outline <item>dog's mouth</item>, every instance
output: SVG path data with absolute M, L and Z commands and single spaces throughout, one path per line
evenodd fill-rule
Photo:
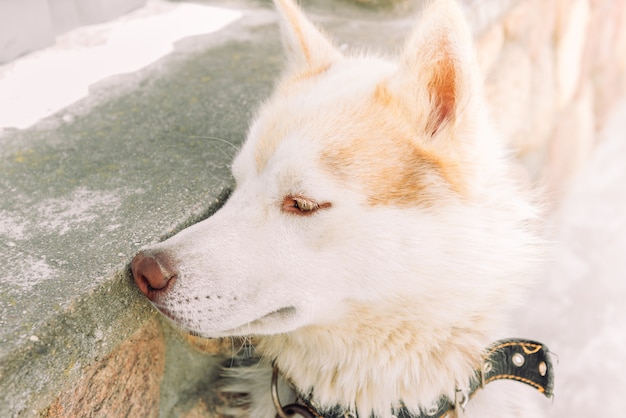
M 224 335 L 235 336 L 242 336 L 252 334 L 271 334 L 283 328 L 285 324 L 295 317 L 297 312 L 297 308 L 293 306 L 288 306 L 276 310 L 264 315 L 257 319 L 234 328 L 224 331 Z
M 249 324 L 252 325 L 267 321 L 284 320 L 289 319 L 295 316 L 297 309 L 292 306 L 284 307 L 269 313 L 256 320 L 253 321 Z
M 297 308 L 293 306 L 284 307 L 271 312 L 260 317 L 254 320 L 232 328 L 220 331 L 204 331 L 188 324 L 186 320 L 177 316 L 175 312 L 159 305 L 158 310 L 177 326 L 183 328 L 187 332 L 196 337 L 211 338 L 245 336 L 253 334 L 273 334 L 284 329 L 286 323 L 290 323 L 292 319 L 296 317 Z

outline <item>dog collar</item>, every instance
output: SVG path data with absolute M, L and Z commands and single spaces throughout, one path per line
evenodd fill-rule
M 508 339 L 497 341 L 486 349 L 481 369 L 477 370 L 467 389 L 456 388 L 456 395 L 454 401 L 446 396 L 441 397 L 436 403 L 417 414 L 412 413 L 404 406 L 392 412 L 396 418 L 441 418 L 450 411 L 456 409 L 463 409 L 473 395 L 486 384 L 496 380 L 514 380 L 533 387 L 548 398 L 553 397 L 554 377 L 553 365 L 546 346 L 535 341 L 519 339 Z M 275 366 L 272 378 L 272 397 L 277 413 L 277 418 L 292 418 L 297 415 L 306 418 L 357 418 L 356 414 L 342 406 L 336 406 L 328 409 L 320 408 L 312 399 L 312 393 L 307 396 L 299 395 L 296 402 L 283 407 L 278 397 L 277 382 L 279 371 Z

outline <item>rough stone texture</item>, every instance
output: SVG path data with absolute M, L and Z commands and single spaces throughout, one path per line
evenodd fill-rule
M 560 9 L 557 15 L 557 22 L 555 34 L 556 62 L 556 79 L 558 90 L 557 105 L 562 107 L 570 103 L 580 83 L 583 64 L 582 60 L 586 42 L 589 36 L 588 31 L 588 26 L 590 15 L 590 9 L 589 0 L 560 1 Z
M 30 416 L 35 411 L 44 409 L 68 383 L 79 380 L 84 367 L 95 362 L 128 338 L 148 320 L 155 317 L 155 313 L 131 286 L 125 271 L 121 271 L 96 289 L 83 295 L 77 294 L 74 301 L 65 309 L 60 309 L 37 311 L 37 306 L 33 305 L 21 315 L 26 321 L 20 325 L 26 328 L 25 341 L 18 343 L 8 334 L 3 335 L 3 351 L 0 357 L 0 416 Z M 41 322 L 31 322 L 31 311 L 40 312 Z M 4 321 L 18 314 L 9 309 L 10 317 L 5 316 Z M 44 300 L 50 293 L 37 293 Z
M 246 130 L 252 107 L 268 92 L 281 60 L 276 25 L 266 25 L 262 11 L 240 26 L 233 26 L 231 31 L 178 43 L 179 51 L 137 74 L 117 77 L 94 87 L 91 96 L 28 130 L 4 132 L 0 149 L 0 263 L 3 269 L 0 279 L 0 402 L 0 417 L 26 416 L 49 405 L 67 383 L 81 378 L 83 368 L 111 351 L 156 313 L 130 282 L 126 265 L 140 246 L 158 240 L 209 215 L 227 196 L 231 181 L 228 165 Z M 173 383 L 163 393 L 162 407 L 171 412 L 183 396 L 195 396 L 194 382 L 205 388 L 213 366 L 189 352 L 173 337 L 168 340 L 167 363 L 179 366 L 166 368 L 164 379 Z
M 211 407 L 207 406 L 203 400 L 200 400 L 194 407 L 183 415 L 180 416 L 180 418 L 207 418 L 218 417 L 218 414 L 215 413 Z
M 525 0 L 518 3 L 506 15 L 478 37 L 479 57 L 486 72 L 487 90 L 497 125 L 511 142 L 537 182 L 558 196 L 570 178 L 583 168 L 590 156 L 606 116 L 618 98 L 626 92 L 626 34 L 626 3 L 609 0 Z
M 86 367 L 79 382 L 61 394 L 52 404 L 44 416 L 50 418 L 73 417 L 111 417 L 132 416 L 149 418 L 159 416 L 160 385 L 165 367 L 165 342 L 163 333 L 158 322 L 153 320 L 144 326 L 103 359 Z

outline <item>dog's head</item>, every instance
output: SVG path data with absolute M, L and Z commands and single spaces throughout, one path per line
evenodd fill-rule
M 417 317 L 437 318 L 452 326 L 474 315 L 490 316 L 521 287 L 519 282 L 534 251 L 534 235 L 527 227 L 535 212 L 510 179 L 500 143 L 490 127 L 470 34 L 459 8 L 450 0 L 435 1 L 424 13 L 397 63 L 366 55 L 344 55 L 308 21 L 292 0 L 277 0 L 288 65 L 272 96 L 263 104 L 251 126 L 248 137 L 232 167 L 237 186 L 227 203 L 213 216 L 156 245 L 144 249 L 133 259 L 133 274 L 139 287 L 161 311 L 182 327 L 208 337 L 285 333 L 307 325 L 326 324 L 357 315 L 359 306 L 409 306 Z

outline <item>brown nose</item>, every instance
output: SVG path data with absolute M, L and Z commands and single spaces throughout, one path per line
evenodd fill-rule
M 165 254 L 158 252 L 139 252 L 132 261 L 131 266 L 133 277 L 136 284 L 143 294 L 147 296 L 150 300 L 154 301 L 159 294 L 165 294 L 177 278 L 177 272 L 172 263 Z

